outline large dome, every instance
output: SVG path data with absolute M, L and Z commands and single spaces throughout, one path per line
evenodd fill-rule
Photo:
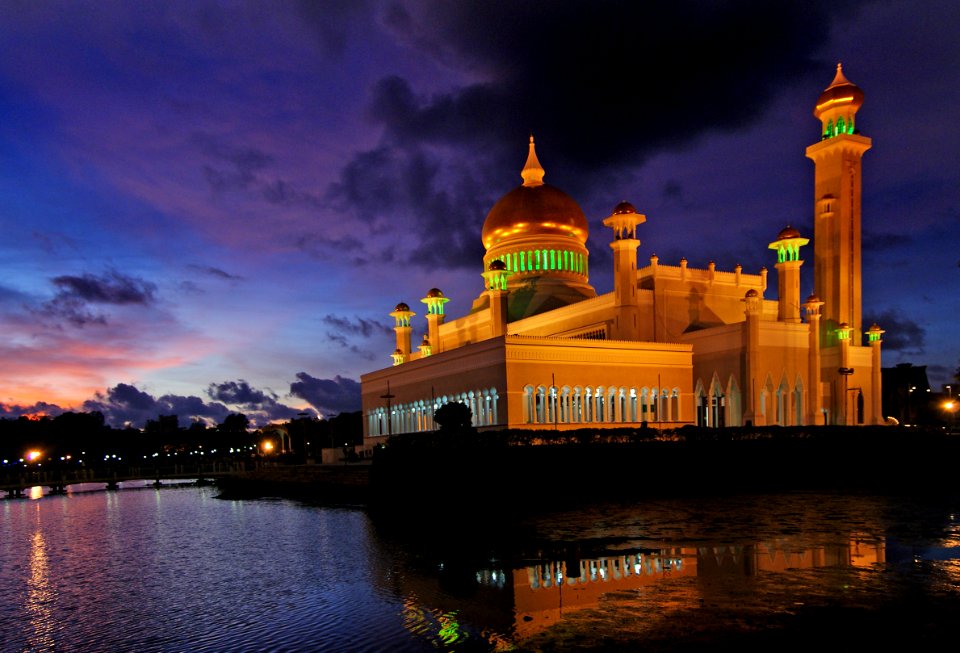
M 586 242 L 588 235 L 588 222 L 582 210 L 575 200 L 562 191 L 548 184 L 541 183 L 537 185 L 522 185 L 509 192 L 496 203 L 487 215 L 482 231 L 482 242 L 487 249 L 512 236 L 553 235 L 574 237 L 582 244 Z

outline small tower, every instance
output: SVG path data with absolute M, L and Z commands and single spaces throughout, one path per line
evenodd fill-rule
M 776 240 L 769 244 L 769 249 L 777 250 L 778 292 L 778 320 L 786 322 L 799 323 L 801 319 L 800 314 L 800 266 L 804 263 L 799 257 L 799 247 L 809 244 L 809 239 L 802 238 L 798 230 L 789 225 L 779 233 Z
M 636 226 L 646 221 L 645 215 L 638 214 L 634 206 L 624 200 L 614 207 L 612 214 L 603 220 L 603 224 L 612 229 L 614 239 L 610 246 L 613 251 L 614 269 L 614 303 L 617 315 L 612 334 L 613 339 L 628 340 L 638 340 L 639 320 L 639 311 L 637 291 L 637 252 L 640 242 L 636 237 Z
M 862 326 L 861 267 L 861 157 L 871 146 L 871 139 L 861 135 L 855 125 L 856 114 L 863 102 L 863 92 L 843 75 L 842 66 L 838 64 L 834 80 L 820 96 L 812 114 L 821 121 L 821 141 L 806 148 L 806 154 L 815 164 L 814 267 L 815 294 L 824 302 L 822 329 L 823 347 L 833 347 L 839 344 L 836 338 L 838 325 L 845 322 L 852 330 L 851 343 L 859 347 Z
M 431 288 L 425 297 L 420 300 L 427 306 L 427 313 L 426 317 L 428 324 L 428 330 L 427 337 L 432 345 L 432 353 L 438 353 L 442 350 L 440 344 L 439 326 L 443 323 L 444 317 L 444 304 L 449 301 L 438 288 Z
M 411 319 L 415 314 L 411 311 L 406 303 L 401 302 L 397 304 L 394 310 L 389 314 L 395 319 L 396 349 L 392 356 L 394 360 L 394 365 L 398 365 L 407 361 L 411 352 L 411 336 L 412 328 L 410 323 Z
M 506 326 L 508 319 L 508 304 L 509 292 L 507 288 L 508 279 L 511 274 L 503 261 L 496 259 L 490 263 L 488 271 L 483 273 L 487 293 L 489 297 L 489 304 L 491 331 L 491 337 L 497 337 L 503 335 L 506 331 Z
M 432 353 L 432 347 L 430 342 L 426 334 L 424 334 L 421 344 L 419 346 L 420 357 L 423 358 L 430 356 Z
M 855 371 L 851 364 L 850 347 L 853 328 L 844 322 L 834 329 L 835 337 L 840 346 L 840 366 L 837 371 L 837 395 L 832 403 L 837 419 L 837 424 L 848 425 L 856 424 L 855 413 L 850 396 L 850 377 Z
M 869 422 L 873 424 L 881 424 L 885 422 L 882 413 L 882 379 L 881 356 L 882 334 L 886 332 L 874 323 L 867 332 L 868 345 L 871 349 L 871 413 Z

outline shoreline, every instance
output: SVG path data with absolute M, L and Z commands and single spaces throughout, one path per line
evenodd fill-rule
M 960 458 L 960 435 L 862 428 L 849 430 L 841 437 L 806 436 L 733 438 L 714 432 L 713 439 L 621 441 L 507 446 L 486 434 L 434 434 L 398 438 L 369 461 L 339 464 L 267 466 L 217 481 L 223 499 L 262 498 L 286 498 L 315 504 L 359 506 L 406 512 L 422 505 L 471 509 L 515 509 L 530 503 L 553 505 L 612 498 L 638 498 L 668 494 L 801 491 L 819 489 L 905 493 L 935 492 L 953 488 L 954 461 Z

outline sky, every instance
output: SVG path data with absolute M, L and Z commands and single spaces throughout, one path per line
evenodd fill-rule
M 874 143 L 863 159 L 863 327 L 876 321 L 884 330 L 883 365 L 926 365 L 932 386 L 950 382 L 960 358 L 955 320 L 960 311 L 960 4 L 954 1 L 749 2 L 478 1 L 176 2 L 4 0 L 0 13 L 0 417 L 100 410 L 114 427 L 176 413 L 182 425 L 242 412 L 254 423 L 359 410 L 359 375 L 389 365 L 395 344 L 389 312 L 402 300 L 416 312 L 414 340 L 425 327 L 420 299 L 434 286 L 450 298 L 447 315 L 463 315 L 482 288 L 481 226 L 494 202 L 518 185 L 531 133 L 548 182 L 575 197 L 590 222 L 591 283 L 600 294 L 611 290 L 609 236 L 601 221 L 619 201 L 630 201 L 648 220 L 638 230 L 640 264 L 654 253 L 669 266 L 686 256 L 690 267 L 771 271 L 767 299 L 776 298 L 775 253 L 766 247 L 787 224 L 813 237 L 813 165 L 803 152 L 820 138 L 812 107 L 842 61 L 844 74 L 866 94 L 856 125 Z M 811 242 L 801 274 L 802 296 L 813 292 Z

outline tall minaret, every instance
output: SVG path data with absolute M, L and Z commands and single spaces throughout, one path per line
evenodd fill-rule
M 612 214 L 603 220 L 603 224 L 613 230 L 614 239 L 611 245 L 614 261 L 614 301 L 616 312 L 616 321 L 611 335 L 613 339 L 628 340 L 639 340 L 639 308 L 637 290 L 637 252 L 640 242 L 636 237 L 636 226 L 645 222 L 646 217 L 638 213 L 631 203 L 623 201 L 614 208 Z
M 824 303 L 822 310 L 822 347 L 831 347 L 839 344 L 836 336 L 838 326 L 845 322 L 851 332 L 850 345 L 859 346 L 862 338 L 861 275 L 861 157 L 871 147 L 871 139 L 860 135 L 855 126 L 855 116 L 863 101 L 863 91 L 845 78 L 839 63 L 835 78 L 819 97 L 813 113 L 822 122 L 821 141 L 806 148 L 806 156 L 814 161 L 815 169 L 814 266 L 815 293 Z

